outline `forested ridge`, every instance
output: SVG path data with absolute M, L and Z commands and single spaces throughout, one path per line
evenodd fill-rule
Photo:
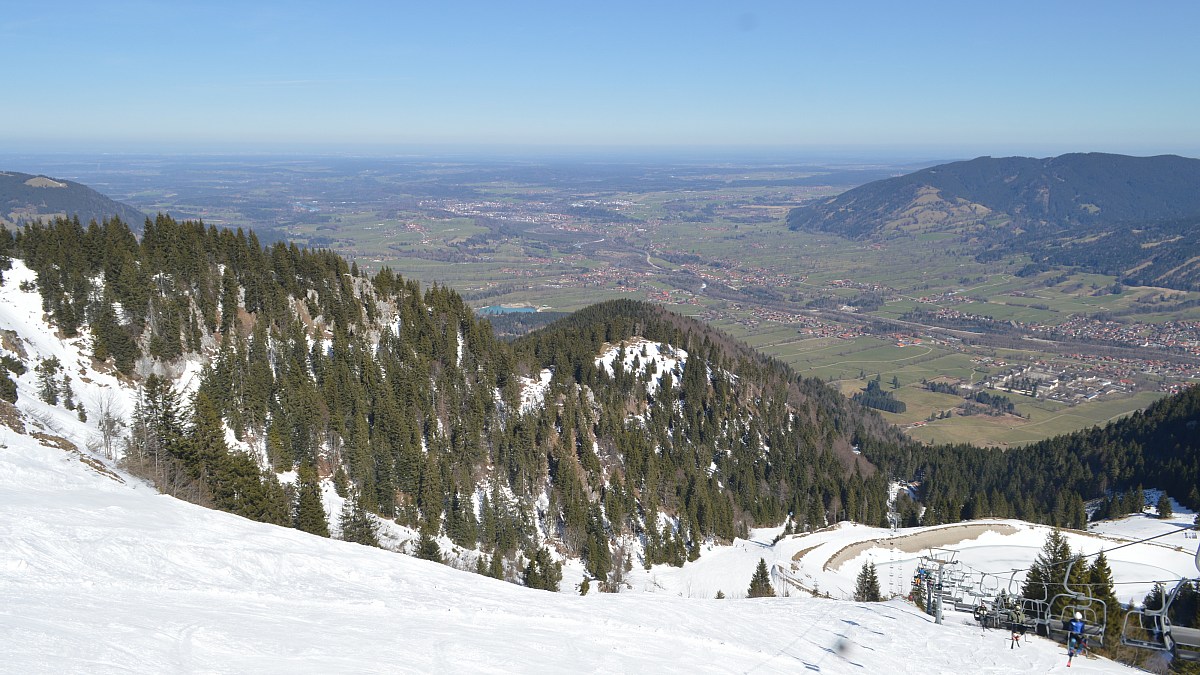
M 89 187 L 73 181 L 49 178 L 45 176 L 0 170 L 0 222 L 17 223 L 51 218 L 57 214 L 79 214 L 85 221 L 94 218 L 99 220 L 108 215 L 116 215 L 137 226 L 145 219 L 145 214 L 123 203 L 115 201 Z
M 921 481 L 921 495 L 928 508 L 924 516 L 926 524 L 987 516 L 1010 517 L 1068 527 L 1083 528 L 1087 521 L 1084 502 L 1147 487 L 1160 488 L 1193 509 L 1200 505 L 1200 387 L 1192 387 L 1178 394 L 1155 402 L 1145 410 L 1104 425 L 1040 441 L 1026 447 L 1004 451 L 963 445 L 924 447 L 883 446 L 870 455 L 877 464 L 894 474 L 918 476 Z
M 902 176 L 876 181 L 789 211 L 787 222 L 789 229 L 829 232 L 857 240 L 906 236 L 929 231 L 954 232 L 981 263 L 1024 254 L 1033 258 L 1032 272 L 1063 265 L 1118 277 L 1122 283 L 1190 290 L 1200 289 L 1200 266 L 1195 265 L 1200 246 L 1195 229 L 1200 216 L 1200 195 L 1195 188 L 1200 179 L 1200 160 L 1170 155 L 1138 157 L 1101 153 L 1076 153 L 1042 159 L 1022 157 L 984 157 L 930 167 Z
M 119 373 L 140 392 L 128 426 L 123 463 L 171 494 L 226 511 L 329 536 L 317 481 L 328 478 L 349 501 L 338 530 L 352 540 L 375 544 L 368 512 L 421 531 L 420 556 L 441 558 L 434 536 L 444 536 L 462 549 L 482 551 L 479 572 L 516 579 L 518 559 L 528 560 L 523 580 L 542 587 L 557 585 L 548 550 L 584 560 L 591 575 L 614 588 L 627 564 L 680 563 L 698 556 L 705 541 L 727 541 L 752 527 L 785 523 L 799 531 L 846 518 L 874 525 L 886 523 L 888 481 L 918 477 L 928 523 L 1005 514 L 1054 524 L 1077 524 L 1083 500 L 1141 483 L 1165 488 L 1182 499 L 1197 481 L 1196 443 L 1185 424 L 1198 418 L 1195 389 L 1110 426 L 1007 452 L 966 447 L 923 447 L 902 437 L 872 412 L 699 322 L 641 302 L 619 301 L 592 306 L 512 343 L 500 341 L 451 288 L 424 287 L 386 268 L 371 277 L 331 252 L 278 243 L 263 247 L 254 235 L 161 216 L 146 222 L 139 240 L 120 219 L 88 224 L 69 218 L 0 233 L 0 258 L 19 257 L 35 272 L 44 310 L 65 336 L 88 335 L 96 366 Z M 200 385 L 184 398 L 171 385 L 172 365 L 191 358 L 204 364 Z M 540 404 L 523 398 L 545 370 L 551 374 Z M 676 371 L 664 371 L 659 351 L 677 356 Z M 906 518 L 916 519 L 914 504 L 900 504 Z

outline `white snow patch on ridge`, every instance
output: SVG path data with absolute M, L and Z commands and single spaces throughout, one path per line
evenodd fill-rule
M 545 395 L 548 390 L 553 373 L 550 369 L 542 369 L 536 379 L 528 377 L 520 377 L 520 412 L 524 414 L 536 409 L 544 404 Z
M 608 346 L 595 361 L 596 367 L 602 367 L 611 378 L 615 373 L 614 366 L 623 347 L 624 356 L 620 363 L 624 371 L 640 375 L 648 371 L 651 376 L 646 385 L 648 393 L 655 393 L 662 378 L 669 377 L 673 387 L 680 385 L 682 378 L 682 370 L 689 355 L 685 350 L 661 343 L 639 338 Z

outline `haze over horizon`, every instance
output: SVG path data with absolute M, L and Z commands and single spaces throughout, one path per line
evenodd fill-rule
M 343 152 L 372 154 L 469 152 L 499 154 L 661 153 L 674 155 L 959 157 L 1016 154 L 1040 156 L 1089 151 L 1200 156 L 1200 87 L 1188 86 L 1182 74 L 1200 71 L 1190 32 L 1200 15 L 1195 3 L 1008 3 L 998 7 L 954 3 L 823 5 L 783 2 L 571 5 L 462 3 L 451 6 L 396 6 L 380 3 L 206 3 L 201 6 L 129 1 L 98 4 L 69 1 L 52 5 L 22 4 L 7 8 L 0 29 L 10 55 L 4 75 L 12 102 L 0 112 L 0 150 L 10 152 Z

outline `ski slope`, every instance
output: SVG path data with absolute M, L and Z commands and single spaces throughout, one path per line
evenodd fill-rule
M 668 593 L 576 594 L 536 591 L 386 551 L 320 538 L 211 511 L 164 496 L 127 477 L 105 474 L 80 461 L 81 455 L 5 430 L 0 459 L 0 671 L 18 673 L 69 672 L 103 673 L 246 672 L 330 673 L 393 672 L 613 672 L 871 673 L 1048 672 L 1066 667 L 1062 647 L 1041 639 L 1011 650 L 1006 636 L 953 618 L 940 627 L 903 601 L 869 604 L 794 596 L 762 600 L 690 598 Z M 1075 661 L 1072 673 L 1122 672 L 1124 667 L 1102 659 Z M 720 583 L 731 591 L 747 585 L 752 570 L 736 565 Z

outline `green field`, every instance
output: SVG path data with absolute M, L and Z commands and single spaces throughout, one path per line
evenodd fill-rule
M 1056 409 L 1047 405 L 1019 405 L 1021 412 L 1030 416 L 1028 420 L 1007 416 L 999 419 L 985 416 L 957 417 L 933 421 L 924 426 L 908 431 L 912 437 L 928 442 L 960 442 L 988 445 L 1010 446 L 1026 444 L 1051 436 L 1105 423 L 1145 407 L 1163 395 L 1153 392 L 1142 392 L 1128 398 L 1098 401 L 1073 407 Z

